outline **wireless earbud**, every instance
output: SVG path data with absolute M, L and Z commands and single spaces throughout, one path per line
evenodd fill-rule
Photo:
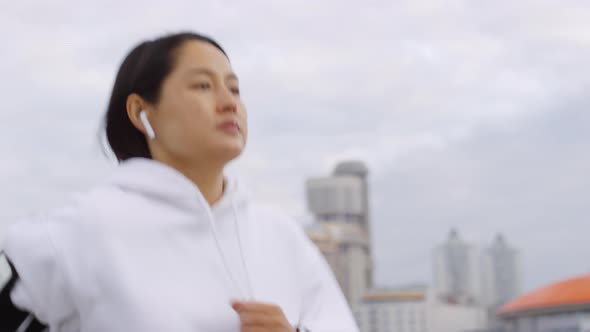
M 139 113 L 140 119 L 146 131 L 148 137 L 153 140 L 154 138 L 155 140 L 155 133 L 147 117 L 147 113 L 143 110 Z

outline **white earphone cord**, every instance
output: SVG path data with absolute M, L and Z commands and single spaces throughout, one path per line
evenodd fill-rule
M 225 269 L 234 287 L 241 296 L 243 296 L 241 288 L 237 280 L 229 267 L 227 260 L 219 242 L 213 216 L 210 210 L 207 211 L 211 227 L 213 238 Z M 232 198 L 232 209 L 234 220 L 234 225 L 236 229 L 236 237 L 237 237 L 241 260 L 243 269 L 246 276 L 247 289 L 247 293 L 244 298 L 249 300 L 253 300 L 253 294 L 251 282 L 245 259 L 241 237 L 237 221 L 237 214 L 234 202 Z
M 241 238 L 241 234 L 239 229 L 237 213 L 234 200 L 232 198 L 232 208 L 234 219 L 234 224 L 236 231 L 236 235 L 238 242 L 242 264 L 243 269 L 246 277 L 246 281 L 248 290 L 248 299 L 253 300 L 254 296 L 251 281 L 244 254 L 243 246 Z

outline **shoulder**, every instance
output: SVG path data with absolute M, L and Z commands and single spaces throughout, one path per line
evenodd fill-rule
M 35 314 L 40 320 L 49 323 L 69 315 L 73 309 L 71 299 L 66 291 L 68 282 L 64 258 L 65 251 L 63 246 L 64 242 L 68 242 L 66 234 L 71 233 L 67 230 L 73 210 L 65 208 L 17 221 L 9 227 L 3 242 L 2 250 L 10 261 L 19 278 L 13 295 L 16 302 L 19 306 Z
M 112 193 L 108 193 L 104 187 L 96 187 L 84 193 L 72 195 L 66 203 L 59 207 L 19 219 L 9 225 L 3 239 L 2 248 L 11 258 L 24 261 L 37 260 L 53 260 L 62 255 L 67 254 L 72 245 L 80 244 L 85 234 L 93 231 L 88 225 L 96 224 L 95 220 L 100 217 L 100 212 L 104 206 L 103 200 L 112 199 Z
M 100 201 L 106 199 L 107 195 L 102 188 L 93 188 L 92 190 L 82 193 L 71 195 L 65 203 L 58 207 L 18 219 L 11 223 L 6 234 L 6 241 L 17 240 L 24 237 L 52 237 L 61 233 L 69 228 L 74 227 L 82 223 L 95 214 L 95 211 L 99 210 Z
M 20 305 L 26 309 L 34 311 L 39 318 L 47 322 L 69 315 L 73 307 L 70 291 L 76 272 L 72 269 L 77 266 L 78 262 L 88 258 L 89 254 L 88 248 L 96 234 L 98 213 L 103 205 L 101 201 L 112 195 L 102 187 L 96 187 L 84 193 L 71 196 L 67 203 L 57 208 L 16 220 L 8 226 L 4 234 L 1 249 L 19 274 L 19 288 L 25 292 L 27 296 L 22 297 Z

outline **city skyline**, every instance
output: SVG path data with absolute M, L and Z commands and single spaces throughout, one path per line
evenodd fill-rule
M 522 281 L 523 273 L 521 261 L 521 251 L 517 248 L 510 245 L 504 235 L 500 233 L 496 234 L 493 241 L 483 246 L 473 244 L 467 239 L 463 239 L 458 229 L 451 229 L 446 241 L 436 246 L 433 250 L 433 258 L 432 283 L 440 299 L 447 302 L 469 305 L 475 305 L 486 308 L 492 313 L 505 304 L 513 300 L 522 294 Z
M 308 208 L 315 218 L 307 228 L 307 234 L 324 256 L 331 268 L 344 294 L 352 308 L 363 305 L 366 295 L 379 291 L 379 287 L 375 288 L 372 277 L 375 266 L 371 255 L 373 244 L 369 235 L 371 224 L 369 209 L 371 198 L 368 182 L 370 172 L 362 160 L 342 160 L 335 165 L 332 174 L 322 177 L 309 178 L 306 182 L 306 199 Z M 500 307 L 518 297 L 522 292 L 522 277 L 521 252 L 510 245 L 502 233 L 497 233 L 493 241 L 485 246 L 474 245 L 460 236 L 460 231 L 453 227 L 449 232 L 446 241 L 433 247 L 430 287 L 438 302 L 451 305 L 476 306 L 490 314 L 489 320 L 494 320 L 494 312 Z M 392 284 L 379 285 L 391 288 Z

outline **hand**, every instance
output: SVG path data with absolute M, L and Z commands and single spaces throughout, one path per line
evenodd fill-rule
M 241 332 L 296 332 L 296 329 L 290 325 L 280 307 L 276 305 L 254 302 L 232 301 L 232 308 L 238 313 L 241 323 Z

